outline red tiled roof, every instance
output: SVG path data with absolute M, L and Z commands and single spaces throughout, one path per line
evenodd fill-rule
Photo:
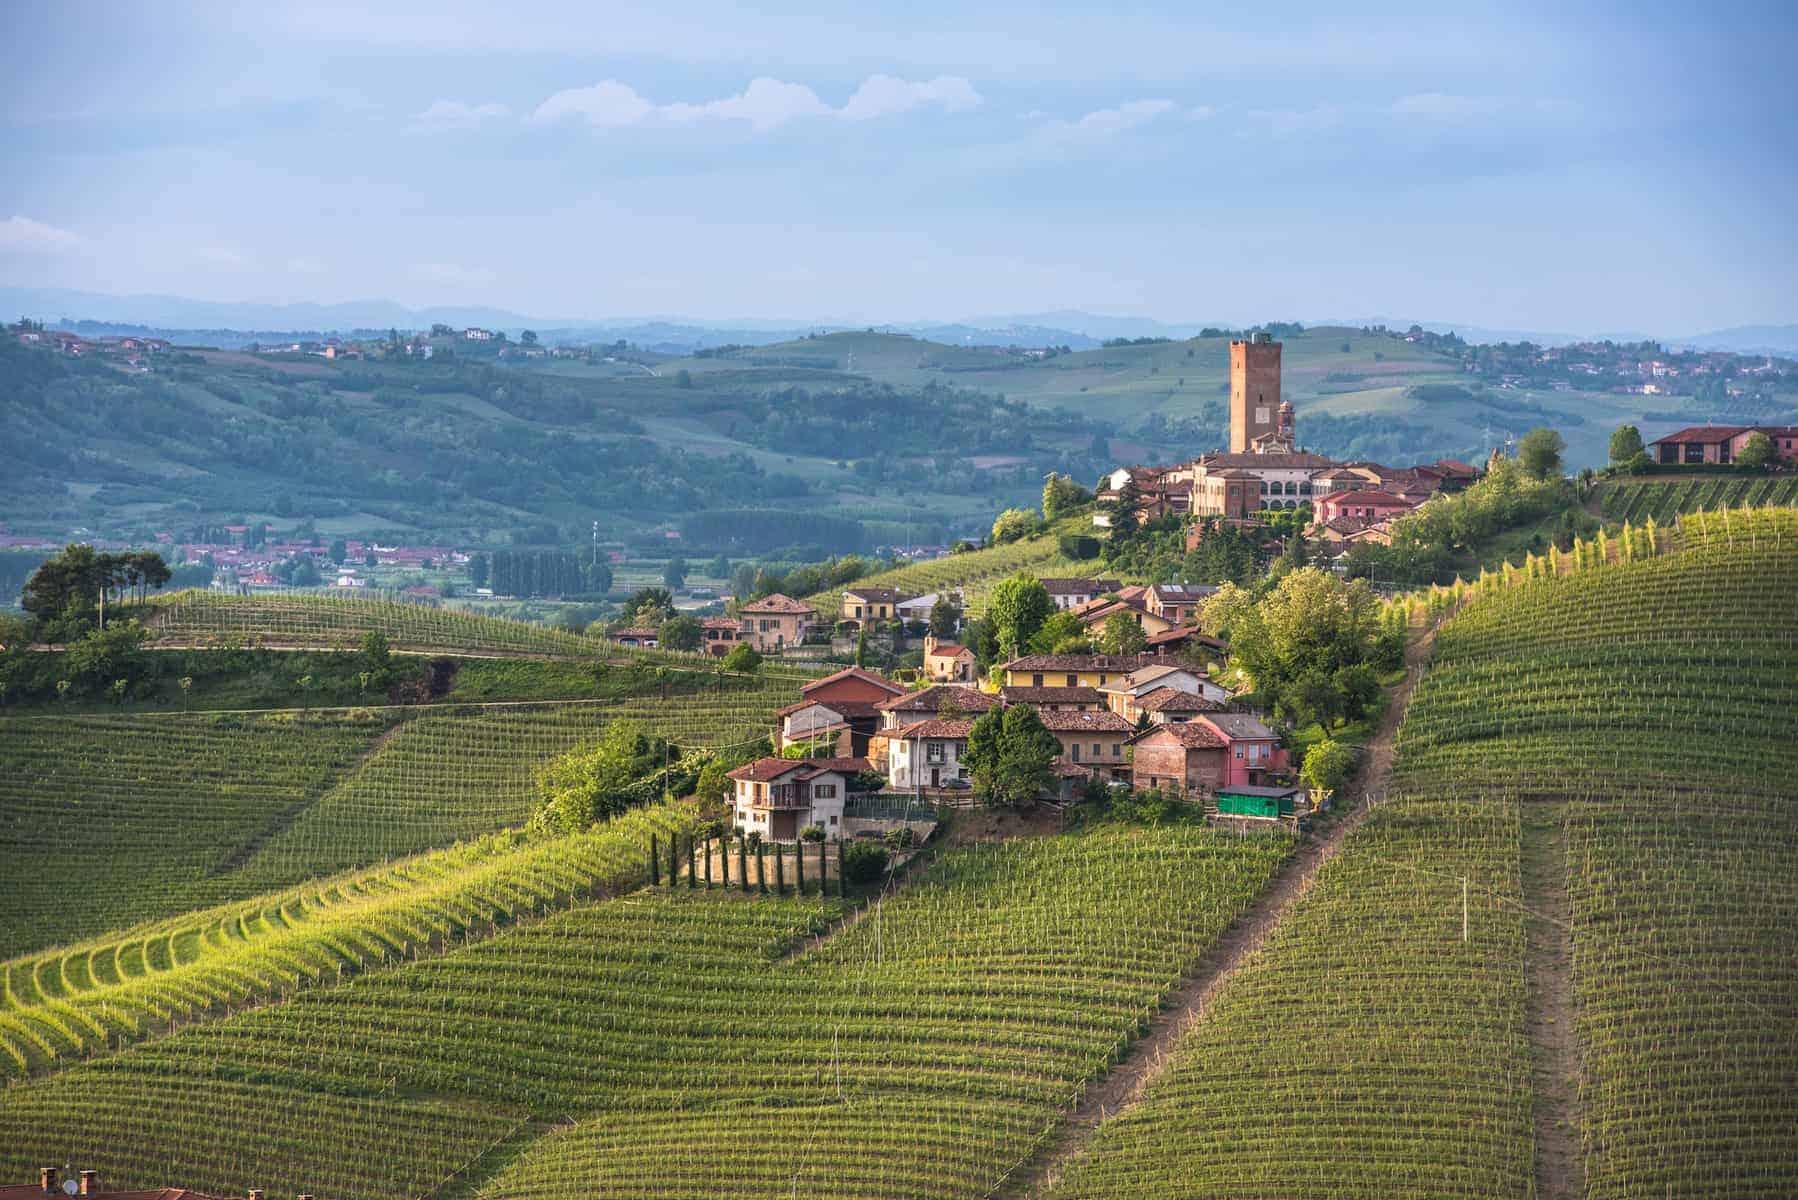
M 1446 476 L 1464 477 L 1469 478 L 1476 477 L 1479 473 L 1477 468 L 1460 460 L 1449 458 L 1437 460 L 1434 465 L 1437 470 Z
M 720 617 L 713 617 L 702 620 L 702 627 L 706 629 L 718 629 L 741 630 L 741 622 L 730 618 Z
M 974 652 L 961 644 L 940 642 L 934 645 L 929 651 L 926 657 L 941 657 L 950 658 L 975 657 Z
M 1195 721 L 1186 723 L 1157 724 L 1131 740 L 1136 743 L 1159 735 L 1171 737 L 1185 749 L 1224 749 L 1229 743 L 1214 730 L 1203 724 Z
M 1209 712 L 1221 710 L 1223 706 L 1200 695 L 1171 687 L 1163 687 L 1151 691 L 1135 701 L 1137 707 L 1147 712 Z
M 926 710 L 934 712 L 940 711 L 945 702 L 964 712 L 985 712 L 998 705 L 999 698 L 972 688 L 946 685 L 935 685 L 879 702 L 872 707 L 880 711 Z
M 1037 714 L 1045 728 L 1053 732 L 1084 732 L 1129 733 L 1134 731 L 1134 724 L 1119 714 L 1108 711 L 1086 711 L 1042 710 Z
M 952 739 L 963 739 L 967 737 L 974 723 L 972 719 L 944 719 L 938 718 L 914 722 L 891 732 L 888 736 L 904 740 L 915 740 L 925 738 Z
M 1107 672 L 1128 672 L 1147 665 L 1159 665 L 1152 656 L 1135 654 L 1123 655 L 1097 654 L 1039 654 L 1022 656 L 1002 664 L 1002 669 L 1010 671 L 1031 672 L 1061 671 L 1066 672 L 1092 671 Z
M 1220 650 L 1227 648 L 1227 643 L 1222 639 L 1203 634 L 1200 630 L 1192 626 L 1180 626 L 1146 636 L 1145 644 L 1149 646 L 1157 646 L 1193 640 Z
M 735 781 L 766 782 L 778 779 L 806 765 L 806 760 L 764 757 L 727 772 L 727 777 Z
M 858 667 L 848 667 L 801 686 L 802 695 L 810 693 L 823 686 L 845 679 L 856 679 L 873 684 L 895 695 L 904 694 L 904 688 L 878 675 Z
M 657 636 L 657 629 L 649 627 L 629 627 L 615 631 L 610 637 L 617 639 L 626 637 L 645 638 L 653 638 Z
M 1654 440 L 1650 445 L 1666 442 L 1671 443 L 1684 443 L 1717 444 L 1748 432 L 1762 432 L 1772 436 L 1791 436 L 1798 431 L 1798 427 L 1784 427 L 1765 425 L 1745 426 L 1706 426 L 1688 427 Z
M 1007 703 L 1041 704 L 1046 703 L 1078 703 L 1103 704 L 1103 697 L 1097 689 L 1092 687 L 1009 686 L 1001 688 L 1001 695 Z
M 740 611 L 748 613 L 767 614 L 810 614 L 814 612 L 811 606 L 780 593 L 774 593 L 764 598 L 742 605 Z
M 1211 468 L 1229 467 L 1275 469 L 1325 469 L 1337 465 L 1333 460 L 1311 452 L 1299 451 L 1287 453 L 1263 453 L 1241 452 L 1215 453 L 1201 456 L 1198 462 L 1209 472 Z
M 873 770 L 872 765 L 867 757 L 827 757 L 800 761 L 811 769 L 807 778 L 831 772 L 847 774 L 854 774 Z

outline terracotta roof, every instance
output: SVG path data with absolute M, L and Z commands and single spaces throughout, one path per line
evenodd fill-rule
M 1450 458 L 1436 460 L 1434 467 L 1445 476 L 1464 477 L 1469 478 L 1476 477 L 1479 473 L 1477 468 L 1463 461 Z
M 614 639 L 629 637 L 640 638 L 655 638 L 658 632 L 655 628 L 638 626 L 620 629 L 609 635 Z
M 741 605 L 740 611 L 748 613 L 769 614 L 811 614 L 815 611 L 811 606 L 781 593 L 774 593 L 764 598 Z
M 926 738 L 951 739 L 963 739 L 967 737 L 974 723 L 973 719 L 945 719 L 938 718 L 917 721 L 890 732 L 887 736 L 903 740 L 914 740 Z
M 828 757 L 800 761 L 812 769 L 812 776 L 831 772 L 851 774 L 873 770 L 870 760 L 865 757 Z
M 1149 712 L 1207 712 L 1220 711 L 1223 706 L 1202 696 L 1171 687 L 1163 687 L 1154 690 L 1137 699 L 1136 707 Z
M 927 657 L 945 657 L 950 658 L 975 657 L 974 652 L 961 644 L 949 642 L 938 642 L 927 652 Z
M 1186 749 L 1223 749 L 1228 745 L 1227 741 L 1214 730 L 1198 721 L 1183 723 L 1156 724 L 1131 740 L 1137 742 L 1160 736 L 1170 737 Z
M 1224 712 L 1204 715 L 1201 719 L 1215 727 L 1230 739 L 1271 739 L 1276 735 L 1256 717 L 1248 713 Z
M 1045 728 L 1053 732 L 1083 732 L 1132 733 L 1135 728 L 1133 723 L 1119 714 L 1108 711 L 1085 711 L 1043 710 L 1038 712 L 1038 716 Z
M 1120 582 L 1116 580 L 1063 577 L 1046 577 L 1039 580 L 1047 591 L 1052 595 L 1092 594 L 1096 595 L 1118 590 Z
M 1227 649 L 1227 643 L 1222 639 L 1203 634 L 1198 628 L 1191 626 L 1181 626 L 1158 633 L 1147 635 L 1145 645 L 1156 646 L 1193 640 L 1220 650 Z
M 1647 444 L 1652 445 L 1665 442 L 1712 444 L 1724 442 L 1744 433 L 1756 430 L 1764 430 L 1771 427 L 1755 426 L 1707 426 L 1687 427 L 1657 439 Z
M 1066 672 L 1090 671 L 1109 672 L 1128 672 L 1146 665 L 1155 665 L 1152 656 L 1134 654 L 1126 655 L 1094 654 L 1037 654 L 1022 656 L 1002 664 L 1003 670 L 1027 672 L 1061 671 Z
M 727 772 L 727 777 L 735 781 L 766 782 L 776 780 L 806 765 L 806 760 L 763 757 Z
M 878 675 L 858 667 L 848 667 L 806 684 L 801 687 L 802 696 L 819 688 L 837 681 L 847 679 L 856 679 L 873 684 L 895 695 L 903 694 L 904 688 Z
M 740 631 L 742 622 L 730 618 L 720 617 L 712 617 L 702 620 L 702 627 L 706 629 L 727 629 Z
M 877 710 L 875 702 L 867 701 L 816 699 L 803 699 L 797 702 L 776 710 L 776 716 L 783 717 L 810 708 L 823 708 L 847 718 L 873 716 Z
M 1001 689 L 1001 696 L 1008 703 L 1040 704 L 1049 703 L 1072 703 L 1103 704 L 1103 695 L 1094 687 L 1008 686 Z
M 1162 601 L 1188 601 L 1205 599 L 1219 590 L 1216 585 L 1175 583 L 1153 584 L 1148 590 Z
M 872 707 L 881 711 L 925 710 L 937 713 L 946 701 L 962 712 L 985 712 L 1000 704 L 999 697 L 970 688 L 946 685 L 935 685 L 877 703 Z
M 1403 497 L 1383 490 L 1362 490 L 1342 493 L 1339 498 L 1334 494 L 1320 498 L 1317 502 L 1320 506 L 1336 506 L 1340 504 L 1409 509 L 1415 506 L 1414 502 Z
M 1205 479 L 1259 479 L 1258 475 L 1251 471 L 1239 468 L 1225 468 L 1216 470 L 1207 469 L 1205 473 Z
M 868 587 L 866 588 L 848 588 L 844 590 L 844 596 L 875 602 L 898 603 L 907 597 L 896 588 L 884 587 Z

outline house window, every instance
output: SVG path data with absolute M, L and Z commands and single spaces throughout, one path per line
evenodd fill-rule
M 929 742 L 927 746 L 927 763 L 940 764 L 945 761 L 944 747 L 941 742 Z
M 1111 748 L 1113 759 L 1121 758 L 1122 743 L 1114 743 Z
M 1242 747 L 1239 746 L 1235 748 L 1234 755 L 1237 759 L 1241 760 L 1244 756 Z
M 838 823 L 838 816 L 833 814 L 829 818 L 829 822 L 831 826 L 836 826 Z
M 1065 686 L 1070 687 L 1074 687 L 1078 685 L 1078 678 L 1076 674 L 1070 674 L 1065 675 Z
M 1071 753 L 1071 760 L 1075 763 L 1081 762 L 1080 755 L 1080 747 L 1078 743 L 1072 743 L 1070 747 Z
M 1044 676 L 1041 674 L 1032 674 L 1031 679 L 1031 686 L 1036 687 L 1043 687 Z
M 1102 757 L 1102 748 L 1100 743 L 1092 743 L 1091 746 L 1092 755 L 1094 759 Z
M 833 784 L 820 784 L 813 787 L 813 795 L 814 799 L 835 799 L 837 794 L 837 786 Z

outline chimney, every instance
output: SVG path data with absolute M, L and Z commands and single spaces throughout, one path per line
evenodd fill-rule
M 79 1175 L 79 1195 L 88 1196 L 98 1195 L 100 1191 L 97 1170 L 80 1170 Z
M 58 1169 L 54 1167 L 41 1167 L 40 1172 L 40 1186 L 42 1191 L 47 1194 L 54 1194 L 58 1189 Z

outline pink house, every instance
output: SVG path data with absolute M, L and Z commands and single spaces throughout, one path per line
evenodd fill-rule
M 1207 726 L 1225 742 L 1222 786 L 1262 784 L 1269 774 L 1290 771 L 1290 754 L 1279 743 L 1277 735 L 1252 714 L 1236 712 L 1195 714 L 1191 723 Z

